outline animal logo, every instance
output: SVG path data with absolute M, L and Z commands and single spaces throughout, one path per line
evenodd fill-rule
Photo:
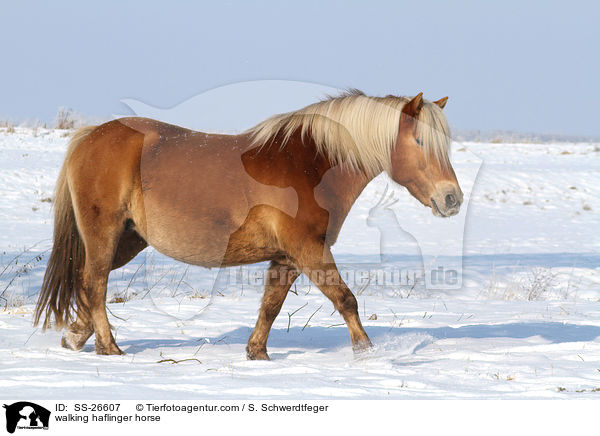
M 393 192 L 388 194 L 389 185 L 386 185 L 384 191 L 376 205 L 372 207 L 369 211 L 366 223 L 368 227 L 372 227 L 377 229 L 379 233 L 379 266 L 382 267 L 393 265 L 395 252 L 397 251 L 398 247 L 402 247 L 403 262 L 409 267 L 405 273 L 406 284 L 415 286 L 418 283 L 424 283 L 425 279 L 425 271 L 422 252 L 419 244 L 414 235 L 404 229 L 400 224 L 395 212 L 392 208 L 398 201 Z
M 4 404 L 3 406 L 6 410 L 6 428 L 9 433 L 14 433 L 17 428 L 32 429 L 48 429 L 50 416 L 51 412 L 45 408 L 34 403 L 22 401 L 8 405 Z
M 423 262 L 421 249 L 416 238 L 409 232 L 403 229 L 399 222 L 395 212 L 391 207 L 399 201 L 392 192 L 388 194 L 389 185 L 386 186 L 383 193 L 377 204 L 370 209 L 367 219 L 367 226 L 377 228 L 380 234 L 380 240 L 379 244 L 380 252 L 380 262 L 383 263 L 389 262 L 394 252 L 393 244 L 389 244 L 394 239 L 401 243 L 404 248 L 406 253 L 414 257 L 419 265 L 422 272 L 423 268 Z

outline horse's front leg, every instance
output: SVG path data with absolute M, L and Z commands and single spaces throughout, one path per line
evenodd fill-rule
M 341 277 L 330 250 L 326 245 L 317 243 L 311 244 L 306 242 L 297 258 L 298 266 L 323 293 L 328 298 L 332 301 L 334 307 L 343 317 L 349 330 L 352 346 L 355 353 L 363 352 L 373 346 L 362 325 L 359 317 L 357 300 Z
M 265 286 L 265 292 L 262 301 L 259 316 L 254 330 L 249 339 L 246 350 L 248 359 L 253 360 L 269 360 L 266 346 L 269 332 L 274 321 L 280 311 L 286 297 L 289 289 L 294 281 L 299 275 L 299 271 L 293 266 L 283 263 L 273 261 L 268 271 Z

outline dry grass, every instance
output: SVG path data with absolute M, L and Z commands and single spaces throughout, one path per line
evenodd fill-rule
M 20 286 L 25 286 L 24 281 L 42 260 L 44 256 L 49 250 L 37 253 L 32 253 L 32 250 L 39 244 L 35 244 L 31 247 L 25 249 L 11 259 L 4 265 L 0 264 L 0 304 L 2 304 L 5 310 L 9 308 L 20 307 L 28 302 L 24 289 L 20 290 L 14 289 Z
M 551 268 L 539 267 L 534 267 L 524 270 L 518 265 L 514 265 L 512 273 L 507 274 L 504 280 L 498 277 L 494 267 L 492 270 L 487 291 L 487 298 L 509 301 L 542 301 L 550 299 L 558 299 L 565 300 L 577 298 L 578 290 L 578 283 L 574 283 L 574 269 L 570 274 L 555 272 Z
M 4 128 L 6 133 L 15 133 L 15 126 L 13 122 L 8 120 L 3 120 L 5 121 L 0 121 L 0 127 Z
M 550 269 L 544 268 L 533 268 L 528 275 L 523 284 L 523 290 L 528 301 L 536 301 L 544 299 L 543 297 L 555 289 L 557 280 L 556 275 Z
M 56 128 L 64 130 L 70 130 L 75 128 L 75 121 L 72 109 L 68 108 L 60 107 L 58 110 L 56 117 Z

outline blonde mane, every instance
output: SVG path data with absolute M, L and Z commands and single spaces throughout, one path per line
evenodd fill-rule
M 272 142 L 278 134 L 282 134 L 282 148 L 296 130 L 300 130 L 303 140 L 308 134 L 314 141 L 318 151 L 328 157 L 332 164 L 345 165 L 354 170 L 364 171 L 367 175 L 372 176 L 391 169 L 391 153 L 396 143 L 401 112 L 402 108 L 410 99 L 406 97 L 391 96 L 383 97 L 370 97 L 357 90 L 353 90 L 339 96 L 326 99 L 296 111 L 273 116 L 247 131 L 252 137 L 252 147 L 261 147 Z M 425 100 L 418 119 L 416 136 L 420 141 L 427 157 L 435 160 L 443 167 L 449 167 L 449 156 L 450 134 L 446 119 L 441 109 L 434 103 Z

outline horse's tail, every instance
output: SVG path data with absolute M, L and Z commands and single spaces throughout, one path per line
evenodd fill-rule
M 34 325 L 38 325 L 40 318 L 44 315 L 43 329 L 49 328 L 52 315 L 55 319 L 57 328 L 61 328 L 67 325 L 71 320 L 71 312 L 75 303 L 82 304 L 78 294 L 82 289 L 82 274 L 85 261 L 85 252 L 83 243 L 78 230 L 67 175 L 67 169 L 70 158 L 73 152 L 77 147 L 97 126 L 87 126 L 76 131 L 69 144 L 64 162 L 58 178 L 55 190 L 54 209 L 54 226 L 53 247 L 48 262 L 37 304 L 34 315 Z

